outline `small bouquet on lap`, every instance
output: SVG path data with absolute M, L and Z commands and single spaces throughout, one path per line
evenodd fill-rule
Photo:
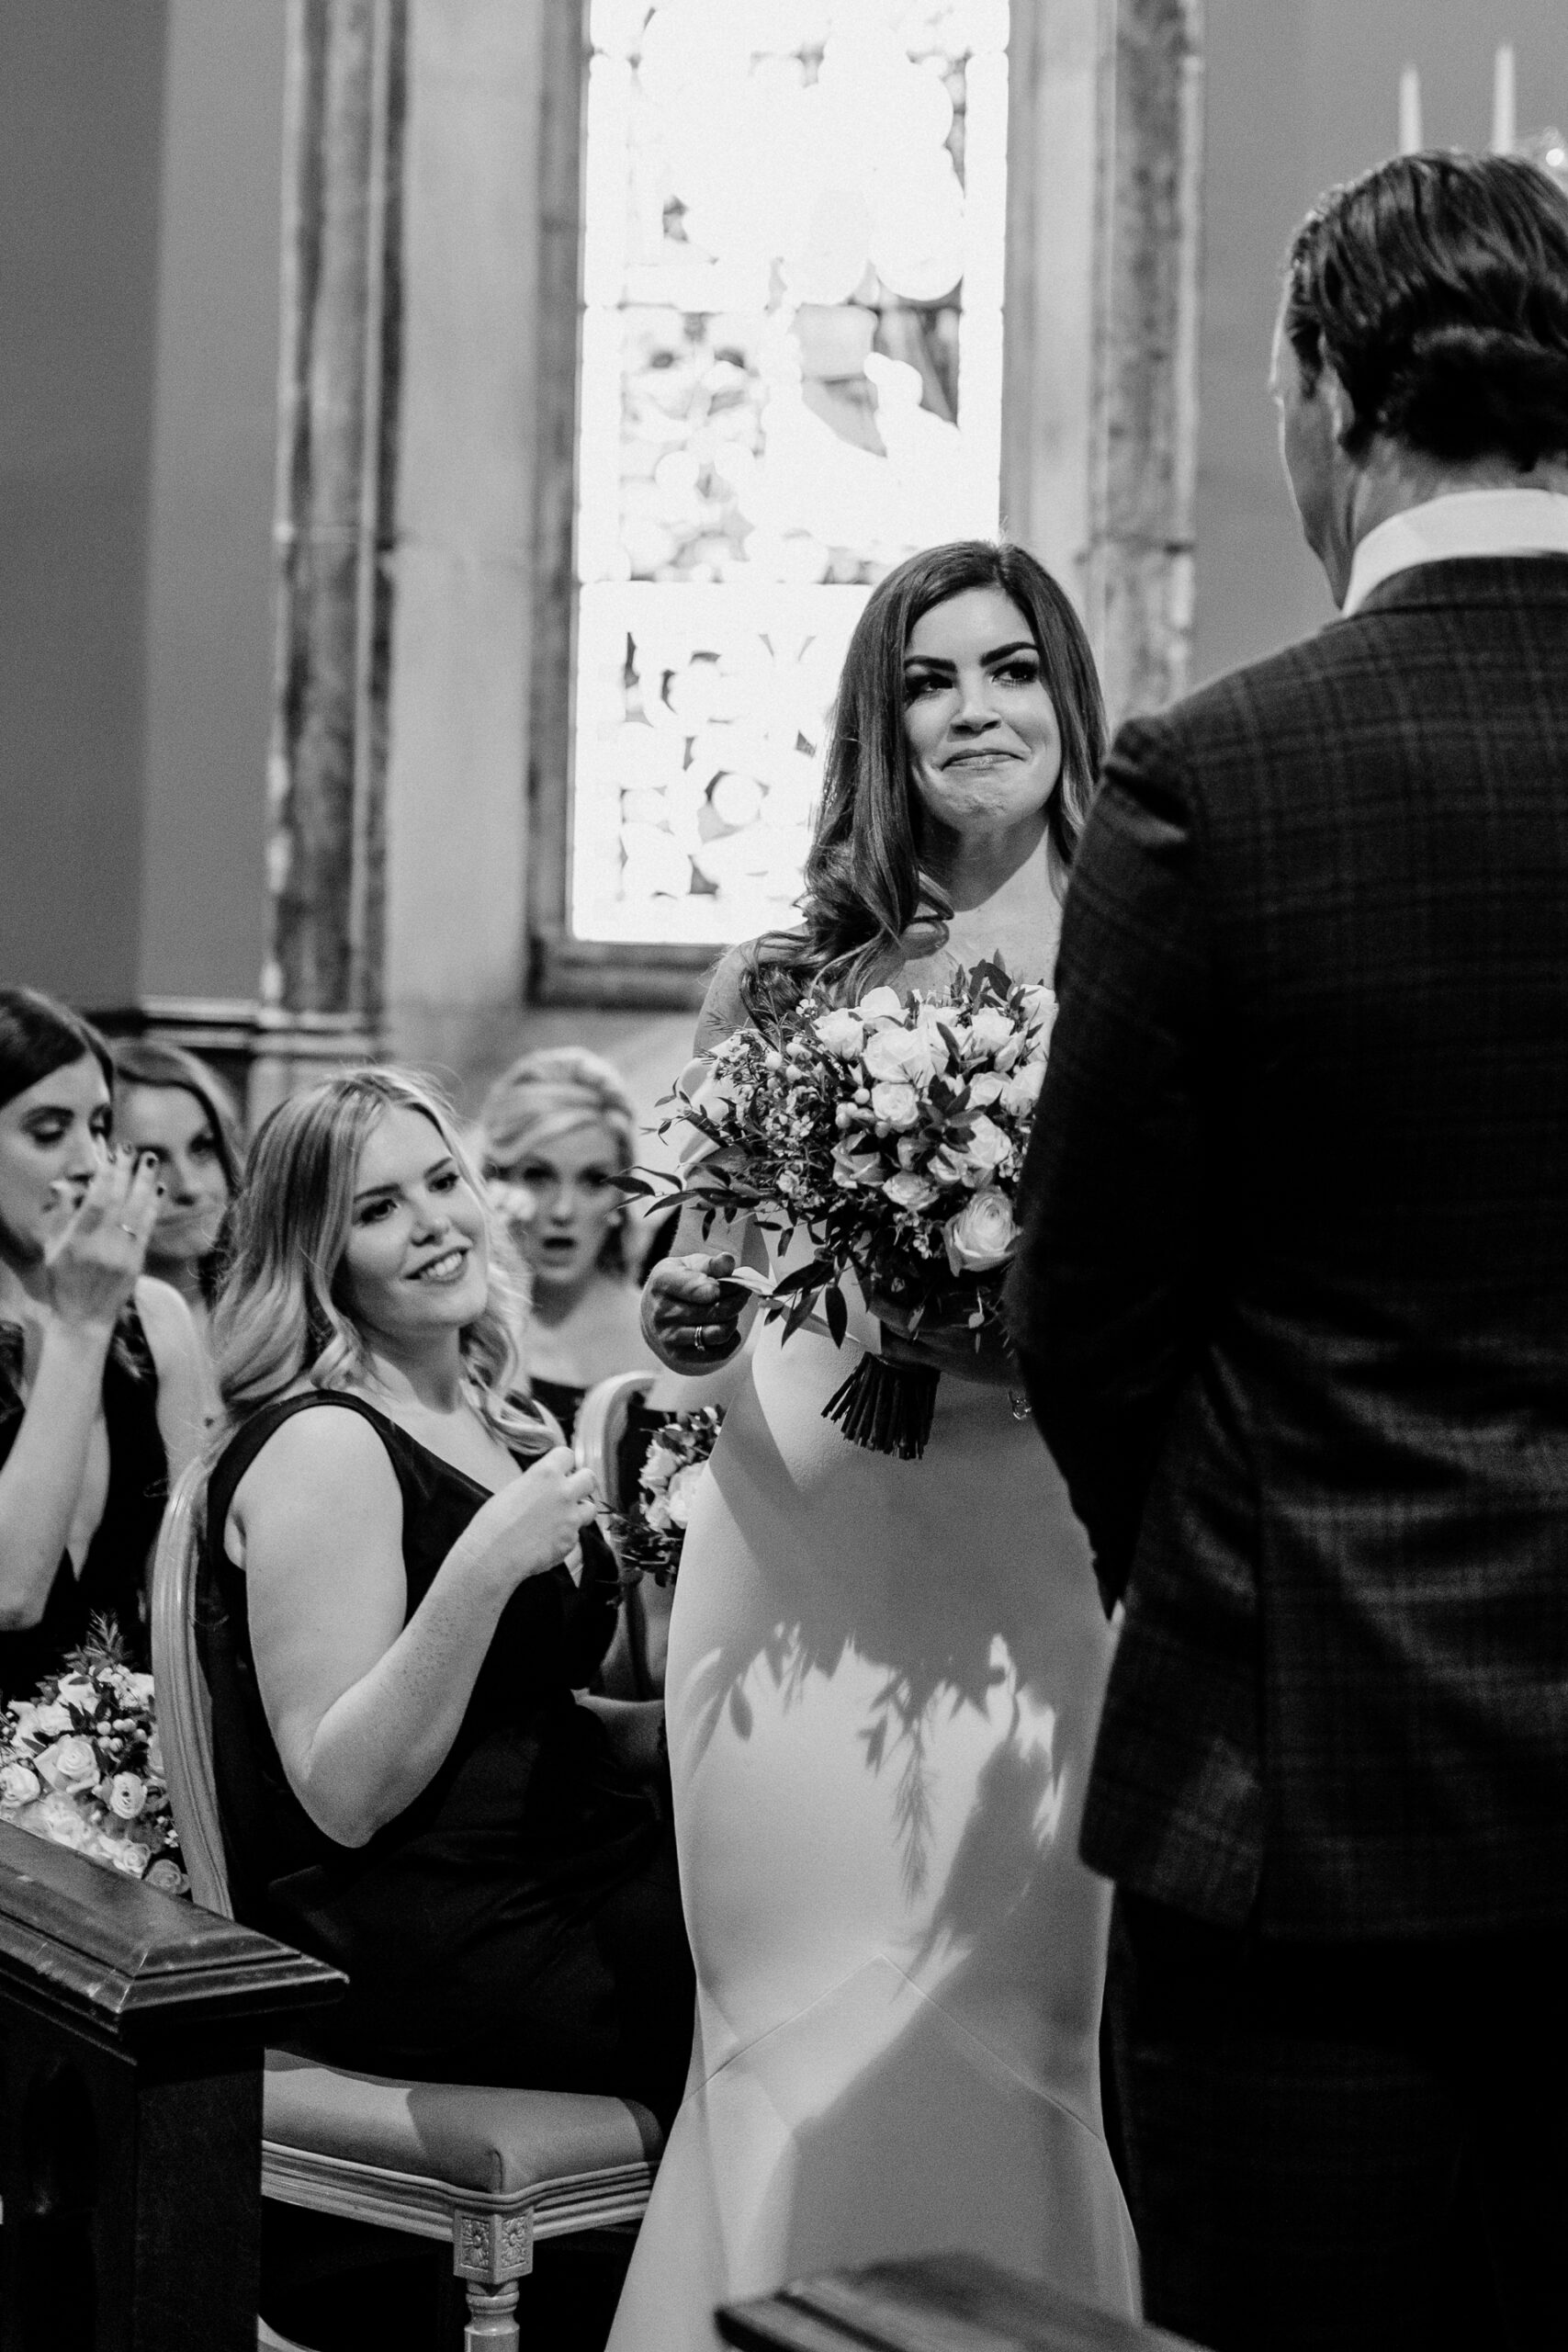
M 1001 1283 L 1019 1238 L 1013 1202 L 1044 1070 L 1055 999 L 1043 985 L 1016 982 L 994 957 L 959 974 L 943 991 L 904 999 L 882 986 L 848 1006 L 812 987 L 786 1014 L 737 1033 L 717 1048 L 706 1080 L 694 1095 L 678 1089 L 662 1131 L 694 1130 L 699 1154 L 677 1196 L 716 1218 L 749 1217 L 786 1248 L 804 1232 L 814 1255 L 770 1285 L 744 1271 L 734 1277 L 757 1290 L 766 1317 L 784 1319 L 785 1340 L 818 1309 L 837 1344 L 849 1328 L 843 1281 L 852 1276 L 870 1307 L 911 1341 L 925 1332 L 962 1333 L 976 1353 L 1001 1324 Z M 931 1427 L 939 1374 L 925 1364 L 894 1362 L 867 1351 L 824 1408 L 854 1443 L 911 1460 L 922 1453 Z
M 623 1570 L 649 1576 L 660 1588 L 675 1581 L 686 1527 L 704 1469 L 716 1442 L 724 1415 L 718 1407 L 704 1407 L 688 1411 L 648 1415 L 644 1432 L 646 1447 L 636 1472 L 636 1489 L 626 1511 L 612 1522 Z M 634 1428 L 627 1435 L 635 1442 L 639 1435 Z
M 28 1700 L 13 1700 L 0 1708 L 0 1820 L 175 1894 L 189 1891 L 173 1817 L 154 1714 L 152 1677 L 131 1667 L 113 1620 L 94 1619 L 87 1642 Z

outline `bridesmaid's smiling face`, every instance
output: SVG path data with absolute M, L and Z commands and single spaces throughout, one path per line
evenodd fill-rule
M 1002 589 L 990 585 L 964 590 L 927 610 L 910 630 L 904 659 L 904 731 L 908 747 L 911 786 L 924 817 L 938 834 L 1010 831 L 1036 820 L 1043 831 L 1044 810 L 1062 771 L 1062 742 L 1055 710 L 1028 620 Z
M 338 1279 L 348 1312 L 369 1336 L 395 1341 L 465 1328 L 483 1311 L 488 1293 L 489 1259 L 485 1209 L 431 1121 L 410 1105 L 390 1105 L 364 1143 L 356 1172 L 350 1227 Z

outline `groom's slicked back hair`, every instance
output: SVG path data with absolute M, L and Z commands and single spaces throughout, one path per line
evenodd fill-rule
M 1535 164 L 1509 156 L 1426 153 L 1395 158 L 1324 197 L 1298 231 L 1289 254 L 1283 325 L 1309 390 L 1326 362 L 1342 382 L 1355 413 L 1344 444 L 1354 454 L 1382 433 L 1449 464 L 1503 455 L 1522 469 L 1568 450 L 1568 196 Z

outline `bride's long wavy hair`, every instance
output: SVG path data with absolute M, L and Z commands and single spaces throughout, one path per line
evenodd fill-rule
M 953 909 L 922 861 L 920 805 L 911 783 L 904 718 L 904 663 L 909 635 L 926 612 L 969 589 L 997 587 L 1027 620 L 1055 712 L 1062 745 L 1062 771 L 1046 809 L 1047 853 L 1053 883 L 1061 891 L 1096 785 L 1104 748 L 1105 718 L 1099 680 L 1085 631 L 1065 592 L 1035 558 L 1015 545 L 975 540 L 942 544 L 909 558 L 874 588 L 853 631 L 841 674 L 827 752 L 823 795 L 806 865 L 800 929 L 761 938 L 743 983 L 753 1013 L 775 1012 L 817 978 L 851 999 L 889 974 L 906 955 L 908 933 L 928 932 L 931 950 L 942 944 Z
M 212 1351 L 227 1423 L 219 1442 L 247 1417 L 304 1377 L 320 1389 L 341 1387 L 366 1377 L 370 1351 L 344 1300 L 342 1277 L 359 1158 L 367 1137 L 390 1108 L 412 1108 L 428 1120 L 486 1211 L 490 1274 L 486 1306 L 460 1335 L 460 1349 L 480 1412 L 509 1446 L 550 1443 L 544 1425 L 511 1401 L 513 1386 L 522 1387 L 520 1346 L 525 1300 L 521 1272 L 444 1100 L 418 1080 L 394 1069 L 367 1069 L 335 1075 L 274 1109 L 250 1145 L 242 1187 L 234 1204 L 228 1267 L 212 1317 Z

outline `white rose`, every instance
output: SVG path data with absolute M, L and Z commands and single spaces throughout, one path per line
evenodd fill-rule
M 129 1698 L 137 1706 L 145 1709 L 152 1707 L 154 1697 L 154 1679 L 150 1672 L 131 1671 L 125 1678 Z
M 873 1087 L 871 1107 L 876 1118 L 897 1131 L 913 1127 L 919 1120 L 920 1107 L 919 1096 L 913 1085 L 898 1080 L 883 1080 Z
M 113 1866 L 124 1874 L 140 1879 L 144 1876 L 151 1860 L 152 1849 L 142 1842 L 131 1840 L 114 1841 L 112 1856 Z
M 863 1023 L 867 1023 L 876 1021 L 901 1019 L 904 1010 L 903 1003 L 893 988 L 883 986 L 873 989 L 861 999 L 855 1010 Z
M 854 1011 L 843 1007 L 818 1017 L 813 1023 L 814 1034 L 826 1049 L 845 1059 L 857 1057 L 861 1051 L 864 1036 L 864 1023 Z
M 960 1155 L 951 1145 L 942 1145 L 931 1157 L 927 1165 L 927 1173 L 940 1186 L 948 1187 L 963 1183 L 965 1172 L 965 1165 Z
M 640 1475 L 642 1483 L 651 1487 L 661 1488 L 680 1465 L 680 1456 L 671 1450 L 657 1443 L 650 1446 Z
M 1003 1110 L 1016 1116 L 1030 1111 L 1038 1100 L 1043 1080 L 1045 1065 L 1040 1061 L 1032 1061 L 1013 1071 L 1004 1083 L 999 1099 Z
M 1042 983 L 1027 985 L 1022 990 L 1026 1019 L 1029 1029 L 1043 1042 L 1048 1039 L 1056 1016 L 1057 1001 L 1054 992 Z
M 698 1487 L 706 1469 L 706 1464 L 686 1464 L 671 1479 L 665 1499 L 670 1518 L 675 1526 L 684 1529 L 689 1523 Z
M 98 1759 L 92 1741 L 79 1735 L 60 1739 L 39 1755 L 36 1770 L 51 1788 L 67 1794 L 96 1786 L 99 1776 Z
M 994 1053 L 1006 1045 L 1015 1034 L 1016 1024 L 1011 1015 L 997 1007 L 982 1007 L 973 1012 L 968 1018 L 968 1048 L 976 1055 Z
M 977 1074 L 968 1081 L 969 1099 L 972 1104 L 983 1106 L 995 1102 L 1003 1095 L 1004 1080 L 993 1070 Z
M 146 1873 L 146 1883 L 159 1890 L 174 1895 L 184 1894 L 190 1883 L 176 1863 L 165 1856 L 154 1860 Z
M 35 1801 L 42 1794 L 41 1783 L 36 1772 L 26 1762 L 11 1761 L 0 1768 L 0 1804 L 13 1806 Z
M 38 1725 L 39 1708 L 33 1702 L 24 1702 L 17 1704 L 11 1711 L 13 1727 L 12 1739 L 18 1743 L 32 1743 L 39 1736 Z
M 59 1793 L 51 1793 L 27 1808 L 17 1816 L 17 1826 L 41 1838 L 79 1850 L 87 1844 L 93 1833 L 69 1797 Z
M 1009 1199 L 999 1190 L 989 1188 L 978 1193 L 944 1225 L 943 1233 L 950 1267 L 955 1275 L 983 1272 L 1003 1263 L 1013 1252 L 1019 1231 Z
M 33 1708 L 29 1736 L 51 1738 L 71 1732 L 73 1727 L 68 1710 L 56 1701 Z
M 108 1800 L 111 1811 L 120 1819 L 132 1820 L 141 1814 L 146 1803 L 147 1792 L 145 1781 L 138 1774 L 126 1772 L 115 1775 L 110 1783 Z
M 873 1080 L 926 1081 L 934 1074 L 935 1063 L 931 1035 L 922 1030 L 890 1026 L 877 1031 L 867 1042 L 863 1058 L 865 1069 Z
M 953 1020 L 952 1008 L 921 1002 L 916 1013 L 914 1024 L 928 1040 L 934 1069 L 944 1073 L 950 1067 L 952 1055 L 941 1030 L 945 1026 L 951 1031 Z
M 1000 1166 L 1008 1159 L 1012 1148 L 1008 1135 L 983 1114 L 975 1120 L 969 1139 L 964 1148 L 963 1156 L 969 1170 L 990 1171 Z
M 845 1142 L 836 1147 L 833 1154 L 832 1173 L 835 1184 L 845 1190 L 879 1182 L 883 1164 L 879 1157 L 861 1145 Z
M 897 1206 L 905 1209 L 918 1211 L 926 1207 L 936 1198 L 937 1189 L 926 1177 L 912 1170 L 901 1170 L 898 1173 L 886 1180 L 881 1188 L 883 1193 Z
M 660 1532 L 669 1532 L 673 1529 L 674 1521 L 661 1495 L 649 1504 L 644 1515 L 649 1527 Z

